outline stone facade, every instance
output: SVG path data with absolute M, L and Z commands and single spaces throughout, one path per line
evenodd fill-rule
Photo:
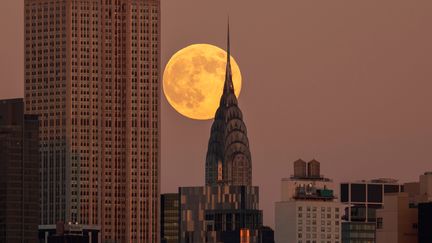
M 108 242 L 159 242 L 160 142 L 160 0 L 102 0 L 25 0 L 25 111 L 40 116 L 41 160 L 41 206 L 41 225 L 55 225 L 58 221 L 69 222 L 101 227 L 102 239 Z

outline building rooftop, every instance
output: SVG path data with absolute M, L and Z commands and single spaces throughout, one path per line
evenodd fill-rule
M 378 179 L 364 180 L 351 181 L 345 182 L 340 183 L 342 184 L 355 183 L 374 184 L 372 183 L 379 184 L 399 184 L 399 181 L 397 179 L 387 178 L 376 178 Z
M 302 181 L 319 181 L 330 182 L 334 181 L 330 179 L 325 177 L 322 175 L 319 176 L 321 177 L 310 177 L 306 176 L 302 177 L 297 177 L 293 175 L 289 178 L 282 178 L 282 181 L 292 181 L 297 180 Z

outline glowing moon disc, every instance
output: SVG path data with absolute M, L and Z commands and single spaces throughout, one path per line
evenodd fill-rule
M 222 48 L 207 44 L 194 44 L 180 50 L 173 55 L 167 64 L 163 76 L 163 90 L 166 97 L 171 106 L 179 113 L 189 118 L 201 120 L 205 120 L 214 118 L 215 112 L 218 107 L 224 84 L 226 67 L 226 53 Z M 241 74 L 238 65 L 231 55 L 231 64 L 235 94 L 238 98 L 241 88 Z

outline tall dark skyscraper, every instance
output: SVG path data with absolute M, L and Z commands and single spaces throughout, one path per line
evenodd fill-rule
M 243 121 L 243 117 L 236 98 L 232 78 L 230 60 L 230 50 L 229 27 L 228 29 L 228 41 L 226 75 L 223 93 L 220 100 L 220 105 L 216 112 L 211 131 L 206 159 L 206 179 L 204 187 L 183 187 L 179 188 L 180 208 L 180 243 L 187 243 L 198 242 L 253 243 L 259 242 L 259 230 L 262 225 L 262 212 L 259 208 L 259 188 L 252 186 L 252 164 L 246 127 Z
M 38 117 L 34 115 L 24 115 L 23 99 L 11 99 L 9 100 L 0 100 L 0 242 L 10 243 L 11 242 L 37 242 L 37 228 L 39 221 L 40 214 L 39 195 L 40 184 L 39 177 L 39 166 L 40 162 L 39 153 L 39 126 Z
M 159 242 L 160 141 L 160 0 L 25 0 L 25 109 L 27 113 L 36 114 L 40 116 L 41 187 L 41 225 L 54 225 L 59 221 L 78 223 L 84 226 L 99 226 L 103 242 Z
M 249 148 L 246 125 L 243 121 L 243 116 L 238 104 L 237 98 L 234 93 L 234 89 L 232 77 L 230 58 L 230 44 L 229 27 L 228 30 L 228 39 L 226 73 L 224 88 L 222 96 L 220 100 L 220 105 L 216 112 L 211 131 L 206 159 L 206 185 L 217 185 L 219 184 L 252 186 L 252 167 L 251 154 Z

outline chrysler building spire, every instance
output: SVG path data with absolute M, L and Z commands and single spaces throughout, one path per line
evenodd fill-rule
M 221 184 L 250 186 L 252 183 L 252 164 L 246 127 L 243 121 L 243 114 L 238 106 L 238 102 L 234 92 L 230 62 L 230 37 L 229 24 L 228 22 L 227 43 L 227 60 L 226 73 L 223 93 L 220 100 L 220 105 L 216 112 L 211 131 L 206 159 L 206 185 L 216 185 Z
M 228 17 L 227 32 L 227 55 L 226 72 L 226 76 L 224 86 L 224 93 L 230 92 L 234 92 L 234 89 L 232 79 L 231 63 L 230 61 L 231 57 L 230 52 L 230 32 L 229 19 Z

